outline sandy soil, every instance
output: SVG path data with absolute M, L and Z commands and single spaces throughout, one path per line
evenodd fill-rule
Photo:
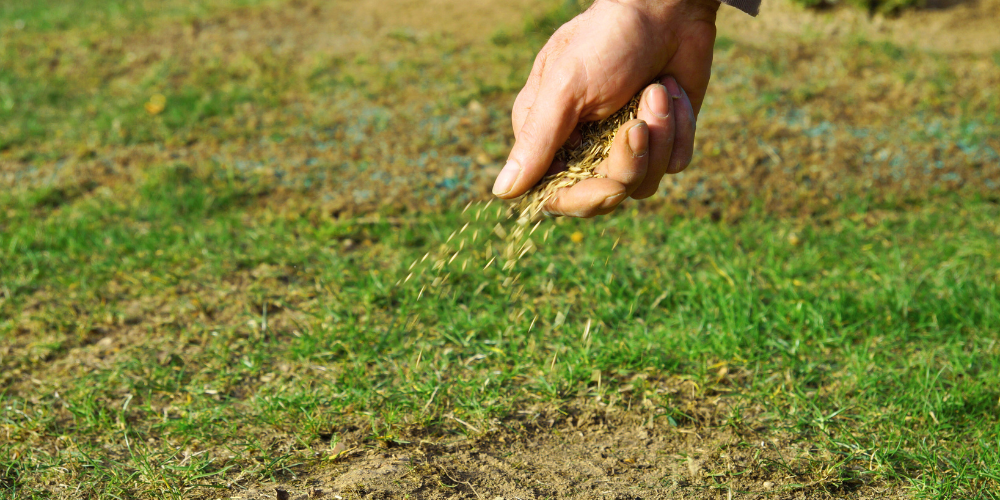
M 721 426 L 731 407 L 718 395 L 700 399 L 685 399 L 686 382 L 675 380 L 665 383 L 678 397 L 678 404 L 698 422 L 673 426 L 661 410 L 588 400 L 561 408 L 545 407 L 527 408 L 508 420 L 497 422 L 481 438 L 469 439 L 459 437 L 405 436 L 411 443 L 396 445 L 349 440 L 333 448 L 340 456 L 324 465 L 304 468 L 298 477 L 283 483 L 254 486 L 230 496 L 242 500 L 335 498 L 420 498 L 531 499 L 552 498 L 671 499 L 886 499 L 907 498 L 902 490 L 867 481 L 857 465 L 834 467 L 817 476 L 815 463 L 833 458 L 821 456 L 801 437 L 759 433 L 748 424 Z

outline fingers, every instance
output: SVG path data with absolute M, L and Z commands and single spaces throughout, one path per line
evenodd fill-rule
M 666 84 L 673 104 L 675 128 L 673 150 L 665 173 L 673 174 L 684 170 L 691 162 L 693 155 L 696 126 L 696 114 L 691 101 L 682 87 L 673 79 L 668 78 Z
M 656 193 L 661 179 L 668 170 L 674 146 L 675 136 L 675 122 L 674 103 L 666 87 L 660 83 L 649 85 L 644 93 L 639 107 L 638 118 L 645 121 L 649 127 L 649 139 L 650 147 L 647 173 L 640 185 L 630 195 L 635 199 L 645 199 Z M 662 81 L 673 78 L 668 77 Z
M 689 96 L 695 117 L 700 110 L 706 94 L 711 75 L 716 29 L 714 23 L 695 23 L 688 27 L 689 33 L 683 40 L 682 45 L 678 47 L 678 51 L 661 73 L 673 75 L 679 85 Z
M 583 218 L 587 218 L 608 213 L 614 210 L 627 196 L 626 187 L 619 182 L 609 178 L 591 178 L 582 180 L 573 186 L 562 190 L 546 205 L 545 212 L 552 215 L 563 215 Z
M 586 179 L 569 188 L 561 190 L 546 206 L 546 211 L 550 213 L 580 217 L 590 217 L 611 212 L 633 191 L 641 184 L 647 172 L 650 147 L 649 127 L 644 121 L 636 119 L 623 124 L 617 132 L 609 156 L 595 171 L 607 177 Z
M 506 165 L 498 176 L 493 188 L 493 193 L 502 198 L 508 199 L 521 195 L 540 180 L 549 168 L 557 151 L 568 138 L 577 124 L 580 112 L 578 103 L 584 100 L 578 95 L 577 80 L 570 75 L 563 78 L 552 78 L 543 83 L 534 101 L 529 108 L 522 124 L 516 135 L 515 142 Z
M 697 115 L 705 97 L 711 74 L 716 27 L 714 23 L 697 22 L 688 26 L 689 34 L 684 37 L 683 44 L 663 72 L 674 76 L 676 80 L 668 79 L 663 82 L 672 98 L 675 127 L 673 151 L 666 173 L 673 174 L 684 170 L 690 163 L 693 155 Z
M 647 123 L 638 119 L 633 119 L 622 125 L 616 133 L 609 155 L 594 171 L 616 181 L 625 186 L 629 195 L 639 187 L 647 173 L 649 161 L 650 130 Z

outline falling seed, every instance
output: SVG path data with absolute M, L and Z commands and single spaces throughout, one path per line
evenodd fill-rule
M 458 256 L 459 252 L 455 252 L 455 253 L 448 261 L 448 265 L 450 265 L 455 259 Z
M 518 257 L 519 259 L 524 257 L 527 253 L 535 250 L 536 248 L 533 242 L 529 239 L 524 245 Z
M 463 214 L 470 208 L 473 203 L 473 201 L 470 201 L 461 212 Z
M 540 225 L 542 221 L 540 219 L 533 227 L 529 233 L 528 236 L 530 236 L 537 230 Z
M 591 320 L 592 319 L 588 318 L 583 335 L 582 340 L 586 342 L 587 341 L 589 340 L 590 334 L 591 324 Z
M 420 260 L 421 263 L 425 261 L 429 255 L 429 253 L 430 252 L 426 253 L 425 254 Z
M 497 223 L 493 231 L 499 238 L 503 239 L 507 239 L 508 234 L 501 224 Z
M 485 270 L 495 261 L 496 257 L 495 256 L 484 266 L 483 270 Z
M 445 243 L 446 244 L 452 240 L 453 238 L 457 233 L 457 231 L 453 231 L 448 238 Z
M 413 269 L 420 260 L 419 259 L 415 259 L 408 268 L 407 270 L 409 271 Z
M 423 294 L 426 287 L 426 285 L 422 286 L 418 294 L 417 300 L 420 300 Z
M 529 334 L 532 329 L 538 317 L 539 316 L 535 315 L 530 324 L 528 330 Z
M 555 319 L 553 323 L 553 328 L 557 328 L 562 325 L 565 321 L 566 317 L 564 313 L 560 311 L 557 314 Z
M 617 238 L 614 244 L 613 243 L 612 252 L 617 247 L 620 241 L 621 237 Z
M 471 222 L 466 222 L 463 226 L 459 232 L 459 234 L 463 233 L 468 227 L 470 223 Z
M 412 278 L 413 274 L 412 272 L 408 274 L 408 275 L 403 282 L 404 283 L 408 282 L 411 278 Z

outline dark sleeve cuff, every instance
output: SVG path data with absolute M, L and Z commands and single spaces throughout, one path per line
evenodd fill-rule
M 761 0 L 719 0 L 724 4 L 734 7 L 754 17 L 758 16 Z

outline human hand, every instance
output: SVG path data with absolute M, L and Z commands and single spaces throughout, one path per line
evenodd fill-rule
M 610 212 L 628 196 L 639 199 L 654 195 L 663 175 L 683 170 L 692 158 L 696 119 L 709 81 L 715 35 L 715 17 L 719 3 L 714 0 L 597 0 L 589 9 L 558 29 L 539 53 L 527 81 L 516 100 L 511 114 L 516 142 L 494 186 L 494 194 L 507 199 L 522 195 L 548 173 L 556 173 L 562 166 L 552 164 L 556 151 L 565 143 L 579 141 L 578 122 L 605 119 L 628 102 L 634 94 L 655 79 L 660 83 L 645 88 L 637 119 L 622 125 L 608 158 L 596 170 L 607 177 L 587 179 L 559 192 L 544 209 L 549 213 L 586 217 Z

